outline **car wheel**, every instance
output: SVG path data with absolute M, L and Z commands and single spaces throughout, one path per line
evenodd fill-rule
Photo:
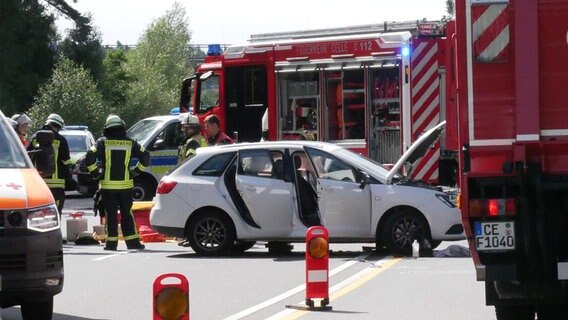
M 193 219 L 189 225 L 188 232 L 189 230 L 188 239 L 192 248 L 196 254 L 210 256 L 222 255 L 228 253 L 233 246 L 235 239 L 235 233 L 233 224 L 229 217 L 222 213 L 214 211 L 201 214 Z
M 21 305 L 21 312 L 23 320 L 51 320 L 53 313 L 53 298 L 48 299 L 50 300 L 44 301 L 30 301 L 26 302 Z
M 410 255 L 412 251 L 412 243 L 416 238 L 419 242 L 427 237 L 428 241 L 432 242 L 429 235 L 427 223 L 423 217 L 416 213 L 408 210 L 394 214 L 387 218 L 381 233 L 382 241 L 389 251 L 395 254 Z
M 495 306 L 496 318 L 498 320 L 535 320 L 535 312 L 533 308 L 529 306 L 516 305 L 514 306 Z M 540 320 L 540 315 L 539 318 Z
M 136 201 L 151 200 L 155 195 L 155 189 L 153 188 L 153 184 L 146 179 L 142 178 L 138 178 L 134 180 L 133 196 L 133 200 Z
M 256 243 L 256 241 L 237 240 L 233 246 L 233 247 L 231 250 L 236 253 L 240 253 L 244 252 L 253 247 Z

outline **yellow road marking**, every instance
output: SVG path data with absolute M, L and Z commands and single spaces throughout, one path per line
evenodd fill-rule
M 377 276 L 384 271 L 395 265 L 397 263 L 403 259 L 401 258 L 393 258 L 380 265 L 366 269 L 364 271 L 357 279 L 345 286 L 330 294 L 330 302 L 339 298 L 360 287 Z M 280 319 L 287 320 L 291 320 L 296 319 L 312 311 L 297 310 L 297 311 Z

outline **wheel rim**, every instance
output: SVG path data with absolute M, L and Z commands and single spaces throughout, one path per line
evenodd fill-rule
M 416 239 L 422 239 L 425 233 L 424 228 L 422 224 L 418 219 L 414 218 L 407 217 L 399 220 L 393 227 L 393 231 L 392 235 L 394 243 L 400 248 L 407 248 L 411 246 L 412 242 Z
M 143 186 L 136 184 L 135 184 L 132 192 L 134 202 L 135 201 L 140 201 L 144 199 L 145 195 L 145 191 Z
M 201 220 L 196 226 L 194 234 L 194 238 L 201 248 L 208 251 L 213 251 L 221 247 L 225 244 L 227 235 L 227 231 L 224 224 L 217 219 L 213 218 L 209 218 Z

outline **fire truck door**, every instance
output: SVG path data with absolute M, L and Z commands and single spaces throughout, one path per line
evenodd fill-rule
M 249 142 L 260 141 L 262 132 L 262 117 L 267 107 L 267 80 L 266 69 L 262 66 L 248 66 L 244 67 L 227 68 L 226 73 L 225 91 L 226 95 L 226 133 L 240 142 Z

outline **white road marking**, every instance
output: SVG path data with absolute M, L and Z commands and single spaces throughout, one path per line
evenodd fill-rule
M 329 289 L 329 294 L 336 292 L 344 288 L 365 276 L 377 268 L 381 268 L 385 264 L 391 262 L 393 258 L 392 256 L 387 256 L 370 265 L 370 266 L 362 270 L 348 278 L 337 284 Z M 294 313 L 298 312 L 298 310 L 292 309 L 286 309 L 264 320 L 274 320 L 281 319 Z M 297 305 L 301 305 L 304 306 L 305 301 L 297 302 Z
M 111 258 L 120 256 L 129 253 L 127 252 L 122 252 L 118 253 L 109 255 L 105 255 L 105 256 L 93 259 L 93 261 L 100 261 Z
M 241 319 L 267 307 L 278 302 L 305 290 L 305 283 L 281 294 L 263 302 L 242 311 L 236 314 L 229 316 L 223 320 L 236 320 Z M 331 277 L 341 272 L 365 259 L 371 255 L 371 253 L 365 253 L 347 262 L 332 270 L 329 275 Z

